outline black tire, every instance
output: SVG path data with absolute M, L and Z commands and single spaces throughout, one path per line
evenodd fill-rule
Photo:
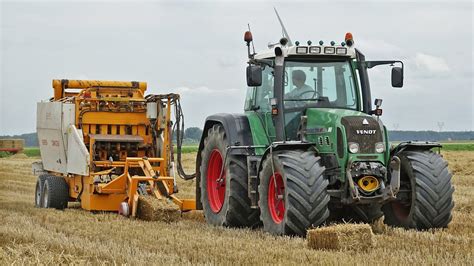
M 401 178 L 400 191 L 396 200 L 388 203 L 383 206 L 383 211 L 385 215 L 385 223 L 392 226 L 422 230 L 434 228 L 446 228 L 452 219 L 452 210 L 454 206 L 453 197 L 454 188 L 451 184 L 452 175 L 448 169 L 448 163 L 438 154 L 432 151 L 405 151 L 399 155 L 401 162 Z M 403 190 L 407 191 L 403 195 Z
M 45 180 L 48 175 L 45 174 L 43 175 L 38 176 L 35 189 L 35 207 L 40 208 L 42 207 L 42 193 L 44 185 Z
M 317 157 L 315 153 L 310 151 L 284 151 L 273 154 L 273 168 L 271 156 L 267 157 L 263 163 L 262 169 L 260 173 L 259 195 L 260 219 L 262 220 L 264 231 L 278 235 L 294 235 L 305 236 L 308 228 L 318 226 L 326 222 L 329 216 L 329 212 L 328 205 L 330 198 L 327 192 L 328 180 L 324 178 L 323 173 L 325 169 L 320 163 L 320 157 Z M 276 181 L 275 192 L 279 187 L 284 189 L 275 194 L 270 187 L 270 185 L 274 186 Z M 275 171 L 275 181 L 271 181 Z M 285 204 L 282 213 L 281 203 Z M 281 175 L 282 183 L 278 181 Z
M 67 183 L 63 177 L 50 175 L 46 177 L 43 188 L 42 197 L 42 208 L 53 208 L 61 210 L 65 209 L 67 206 L 69 198 L 69 188 Z
M 201 180 L 200 184 L 201 194 L 201 201 L 206 221 L 210 224 L 220 226 L 243 227 L 255 227 L 260 223 L 258 209 L 250 209 L 250 200 L 248 196 L 248 179 L 246 158 L 242 156 L 227 155 L 226 164 L 223 171 L 225 178 L 225 192 L 223 195 L 222 205 L 216 204 L 213 205 L 208 193 L 208 170 L 211 177 L 213 168 L 210 165 L 210 161 L 213 154 L 220 153 L 222 164 L 225 160 L 227 142 L 224 128 L 219 123 L 208 130 L 208 134 L 204 142 L 204 147 L 201 153 L 202 161 L 200 168 Z M 220 210 L 217 210 L 220 205 Z

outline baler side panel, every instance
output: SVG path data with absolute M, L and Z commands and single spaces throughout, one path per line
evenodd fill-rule
M 74 124 L 74 105 L 57 102 L 43 102 L 37 104 L 37 129 L 39 145 L 44 168 L 46 170 L 66 174 L 67 172 L 67 142 L 66 131 L 68 125 Z
M 81 131 L 76 129 L 75 125 L 70 125 L 68 132 L 68 141 L 67 156 L 68 160 L 67 167 L 67 172 L 70 173 L 85 176 L 89 175 L 90 154 L 85 145 L 83 140 L 83 136 Z

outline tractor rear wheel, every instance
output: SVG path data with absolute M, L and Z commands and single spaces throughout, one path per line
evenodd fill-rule
M 69 195 L 69 188 L 67 183 L 63 177 L 51 175 L 48 175 L 45 180 L 42 193 L 41 206 L 44 208 L 53 208 L 61 210 L 66 208 L 68 203 Z
M 392 226 L 422 230 L 433 228 L 442 228 L 447 227 L 452 218 L 451 212 L 454 206 L 453 197 L 454 188 L 451 184 L 451 180 L 452 176 L 448 169 L 448 163 L 438 154 L 432 151 L 405 151 L 399 155 L 401 162 L 400 190 L 397 195 L 397 199 L 388 203 L 383 206 L 383 211 L 385 215 L 385 223 Z
M 242 156 L 226 155 L 227 147 L 226 133 L 222 125 L 217 124 L 208 130 L 208 134 L 204 141 L 204 147 L 201 153 L 202 161 L 200 168 L 201 180 L 200 185 L 203 210 L 207 223 L 220 226 L 245 227 L 254 227 L 260 223 L 259 219 L 258 210 L 250 208 L 250 200 L 248 196 L 248 179 L 246 158 Z
M 42 193 L 44 185 L 45 180 L 48 175 L 41 175 L 39 176 L 38 176 L 35 189 L 35 207 L 36 207 L 40 208 L 42 204 Z
M 320 157 L 317 157 L 315 153 L 310 151 L 284 151 L 282 152 L 277 152 L 272 156 L 267 157 L 263 163 L 262 169 L 260 173 L 259 196 L 260 217 L 263 223 L 264 231 L 279 235 L 297 235 L 304 236 L 308 228 L 318 226 L 324 223 L 329 216 L 328 204 L 331 196 L 327 193 L 328 180 L 324 178 L 323 173 L 325 169 L 320 163 Z

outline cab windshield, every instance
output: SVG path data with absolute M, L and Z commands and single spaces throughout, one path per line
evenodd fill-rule
M 354 83 L 354 74 L 348 61 L 340 62 L 319 62 L 285 61 L 285 71 L 284 94 L 285 108 L 297 108 L 314 106 L 319 107 L 341 108 L 358 110 L 356 87 Z

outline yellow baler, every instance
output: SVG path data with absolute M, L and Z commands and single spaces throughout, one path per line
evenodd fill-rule
M 39 207 L 64 209 L 69 201 L 80 201 L 82 209 L 100 211 L 117 211 L 125 215 L 135 216 L 138 194 L 146 194 L 169 199 L 178 205 L 182 211 L 195 209 L 196 204 L 194 199 L 179 199 L 173 194 L 177 191 L 172 158 L 172 125 L 171 114 L 173 110 L 177 120 L 181 119 L 180 99 L 178 94 L 150 95 L 144 96 L 147 86 L 146 82 L 133 82 L 82 80 L 53 80 L 54 96 L 49 101 L 37 103 L 37 130 L 42 162 L 33 164 L 33 172 L 38 175 L 35 204 Z M 176 121 L 177 133 L 181 137 L 180 122 Z

